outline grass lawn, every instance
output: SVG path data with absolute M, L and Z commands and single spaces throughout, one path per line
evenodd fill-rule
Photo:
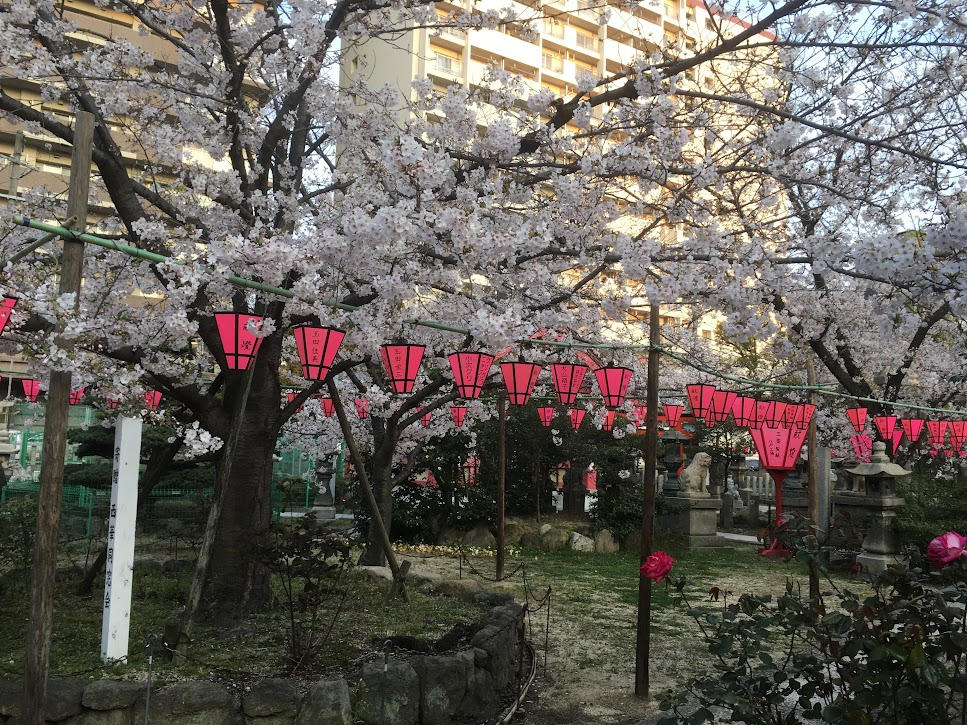
M 184 602 L 192 574 L 190 568 L 177 576 L 162 572 L 158 567 L 136 566 L 132 601 L 129 663 L 107 666 L 100 661 L 103 579 L 90 597 L 73 594 L 77 577 L 59 575 L 51 660 L 51 673 L 92 678 L 143 679 L 148 665 L 147 641 L 150 634 L 161 638 L 166 622 Z M 348 593 L 323 654 L 310 669 L 294 676 L 315 681 L 329 673 L 351 667 L 353 660 L 378 649 L 386 636 L 403 634 L 430 639 L 438 638 L 456 622 L 478 620 L 487 608 L 450 598 L 411 591 L 409 603 L 396 598 L 389 608 L 382 605 L 387 585 L 352 572 L 345 577 Z M 187 664 L 176 666 L 159 656 L 160 643 L 156 649 L 152 668 L 158 685 L 186 679 L 206 679 L 214 674 L 228 682 L 243 682 L 268 676 L 278 676 L 287 670 L 288 633 L 286 616 L 281 600 L 270 611 L 252 617 L 232 630 L 221 630 L 197 624 Z M 0 603 L 0 677 L 19 679 L 23 673 L 28 610 L 28 590 L 21 582 L 8 578 Z M 336 601 L 321 619 L 322 630 L 329 629 Z

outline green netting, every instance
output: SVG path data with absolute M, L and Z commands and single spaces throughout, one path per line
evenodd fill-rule
M 207 520 L 213 489 L 154 488 L 141 509 L 138 520 L 139 532 L 164 537 L 199 538 Z M 78 486 L 65 486 L 62 491 L 61 514 L 61 533 L 66 538 L 100 536 L 109 514 L 110 490 Z M 311 507 L 316 488 L 307 480 L 274 478 L 271 491 L 272 518 L 279 520 L 282 512 Z M 25 496 L 38 497 L 40 484 L 33 481 L 12 481 L 0 490 L 0 506 L 15 497 Z

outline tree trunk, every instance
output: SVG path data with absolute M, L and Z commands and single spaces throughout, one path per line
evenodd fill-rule
M 228 624 L 265 606 L 270 598 L 270 572 L 263 566 L 251 560 L 250 552 L 253 540 L 266 531 L 271 522 L 271 490 L 273 455 L 276 443 L 275 436 L 266 434 L 264 405 L 272 405 L 253 389 L 240 432 L 231 472 L 231 489 L 225 499 L 217 532 L 205 592 L 203 609 L 205 616 L 215 623 Z
M 374 455 L 372 462 L 372 470 L 370 476 L 370 483 L 380 510 L 380 514 L 387 532 L 391 531 L 393 508 L 392 485 L 392 452 L 388 455 Z M 360 559 L 360 564 L 371 566 L 386 566 L 386 558 L 383 551 L 378 531 L 376 525 L 370 525 L 365 542 L 365 547 Z

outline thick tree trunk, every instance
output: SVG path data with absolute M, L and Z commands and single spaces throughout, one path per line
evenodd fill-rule
M 264 424 L 264 400 L 257 400 L 258 395 L 250 395 L 248 408 L 241 429 L 231 472 L 231 489 L 226 496 L 216 537 L 205 592 L 203 610 L 206 617 L 217 623 L 229 623 L 265 606 L 270 598 L 270 574 L 265 567 L 252 561 L 250 554 L 253 539 L 266 531 L 271 522 L 271 488 L 273 457 L 276 443 L 274 435 L 267 435 Z

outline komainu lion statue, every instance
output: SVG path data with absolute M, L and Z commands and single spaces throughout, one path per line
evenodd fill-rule
M 700 494 L 705 493 L 704 483 L 706 479 L 713 458 L 707 453 L 703 452 L 698 452 L 693 458 L 690 464 L 682 472 L 679 477 L 680 491 L 683 493 Z

